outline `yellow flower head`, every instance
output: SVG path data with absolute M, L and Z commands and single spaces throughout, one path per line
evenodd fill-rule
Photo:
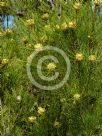
M 52 71 L 52 69 L 53 71 L 56 67 L 55 63 L 50 63 L 47 65 L 47 69 Z
M 5 65 L 6 63 L 7 65 L 9 60 L 8 59 L 3 59 L 1 63 L 1 64 Z
M 76 11 L 80 10 L 81 6 L 82 5 L 78 2 L 75 2 L 74 6 L 73 6 L 75 10 L 78 10 Z
M 101 1 L 99 0 L 94 0 L 94 4 L 97 6 L 99 6 L 101 3 Z
M 96 56 L 94 55 L 90 55 L 89 58 L 90 63 L 91 62 L 95 62 L 96 60 Z
M 38 108 L 38 113 L 39 115 L 43 115 L 45 112 L 45 108 L 39 107 Z
M 68 25 L 65 21 L 61 26 L 61 29 L 64 30 L 64 31 L 68 29 Z
M 4 2 L 0 2 L 0 6 L 3 7 L 5 7 L 7 4 Z
M 53 127 L 55 128 L 59 128 L 61 126 L 60 122 L 56 121 L 55 120 Z
M 26 25 L 29 26 L 33 26 L 35 23 L 34 19 L 29 19 L 26 21 Z
M 4 32 L 5 36 L 6 35 L 12 34 L 13 31 L 10 29 L 6 29 Z
M 40 17 L 45 20 L 47 20 L 49 18 L 49 14 L 47 13 L 44 14 Z
M 28 116 L 28 121 L 31 123 L 35 123 L 37 119 L 37 117 L 35 116 L 30 116 L 29 118 Z
M 76 56 L 76 60 L 78 61 L 82 61 L 84 59 L 84 55 L 81 53 L 77 53 Z
M 39 43 L 34 46 L 35 50 L 35 51 L 39 51 L 43 49 L 43 45 Z
M 68 27 L 72 29 L 76 29 L 76 22 L 74 21 L 72 21 L 68 23 Z
M 79 95 L 81 94 L 76 93 L 78 94 L 74 94 L 73 99 L 74 97 L 74 101 L 79 101 L 81 96 Z

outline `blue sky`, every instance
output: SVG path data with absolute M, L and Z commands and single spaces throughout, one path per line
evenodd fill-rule
M 8 16 L 8 27 L 11 28 L 13 27 L 13 23 L 14 17 L 12 16 Z M 5 28 L 7 28 L 7 15 L 4 20 L 4 24 L 3 22 Z

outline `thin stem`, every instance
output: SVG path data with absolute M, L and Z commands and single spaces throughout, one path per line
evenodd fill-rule
M 95 5 L 93 16 L 93 19 L 92 24 L 93 22 L 92 28 L 92 32 L 96 31 L 95 30 L 95 24 L 96 18 L 97 6 Z
M 82 87 L 81 80 L 81 75 L 82 77 L 81 72 L 81 64 L 82 63 L 78 62 L 78 71 L 79 83 L 79 89 L 81 92 L 81 85 Z
M 86 89 L 87 91 L 89 88 L 90 82 L 93 69 L 93 67 L 91 63 L 89 64 L 89 68 L 88 73 L 89 71 L 88 77 Z
M 3 112 L 2 106 L 2 102 L 0 97 L 0 108 L 1 116 L 1 120 L 3 128 L 3 132 L 5 135 L 6 130 L 5 130 L 4 117 L 3 113 L 2 110 Z

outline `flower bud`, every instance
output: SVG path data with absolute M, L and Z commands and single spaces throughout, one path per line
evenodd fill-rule
M 91 62 L 95 62 L 96 60 L 96 56 L 94 55 L 90 55 L 89 58 L 90 63 Z
M 53 127 L 55 128 L 59 128 L 61 126 L 60 122 L 56 121 L 55 120 Z
M 19 103 L 21 100 L 21 96 L 20 95 L 16 97 L 16 99 Z

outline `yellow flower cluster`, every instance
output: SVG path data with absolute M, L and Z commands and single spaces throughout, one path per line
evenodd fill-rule
M 4 33 L 5 33 L 5 35 L 13 34 L 11 33 L 14 32 L 10 29 L 6 29 Z
M 35 116 L 30 116 L 29 118 L 28 116 L 28 121 L 31 123 L 36 123 L 37 117 Z
M 61 29 L 65 31 L 66 30 L 68 29 L 68 25 L 65 21 L 63 24 L 62 22 Z
M 77 53 L 76 56 L 76 60 L 78 61 L 82 61 L 84 59 L 84 55 L 81 53 Z
M 68 27 L 72 29 L 76 29 L 76 23 L 77 22 L 73 21 L 68 23 Z
M 97 6 L 99 6 L 101 3 L 101 1 L 99 0 L 94 0 L 94 4 Z
M 49 14 L 47 13 L 44 14 L 40 17 L 45 20 L 47 20 L 49 18 Z
M 38 113 L 39 115 L 43 115 L 45 112 L 45 108 L 39 107 L 38 108 Z
M 55 70 L 56 66 L 55 63 L 50 63 L 47 65 L 47 69 L 51 71 L 54 70 Z
M 6 7 L 7 6 L 6 2 L 0 2 L 0 7 Z
M 81 53 L 77 53 L 75 57 L 77 61 L 83 61 L 84 57 L 85 56 Z M 89 61 L 91 62 L 95 62 L 96 60 L 96 56 L 94 55 L 90 55 L 88 58 Z
M 76 93 L 75 95 L 74 93 L 73 99 L 74 97 L 74 101 L 79 101 L 81 96 L 79 95 L 81 94 Z
M 34 19 L 29 19 L 27 20 L 26 21 L 26 25 L 30 27 L 34 25 L 35 23 Z
M 8 64 L 8 61 L 10 60 L 6 59 L 2 59 L 1 64 L 4 65 Z
M 90 55 L 89 58 L 90 63 L 91 62 L 95 62 L 96 60 L 96 56 L 94 55 Z
M 61 28 L 61 30 L 65 30 L 63 31 L 70 29 L 76 29 L 76 22 L 74 21 L 70 21 L 72 22 L 66 23 L 67 22 L 62 23 Z
M 37 117 L 35 116 L 30 116 L 29 118 L 28 116 L 28 121 L 31 123 L 36 123 L 37 119 Z M 39 115 L 43 115 L 45 112 L 45 108 L 40 107 L 39 106 L 37 111 Z
M 81 8 L 81 4 L 79 2 L 75 2 L 75 4 L 73 6 L 76 11 L 79 11 Z
M 6 29 L 4 32 L 0 32 L 0 37 L 7 35 L 9 35 L 13 33 L 12 29 Z
M 37 51 L 41 51 L 43 49 L 43 45 L 40 43 L 36 44 L 34 47 L 36 52 Z

